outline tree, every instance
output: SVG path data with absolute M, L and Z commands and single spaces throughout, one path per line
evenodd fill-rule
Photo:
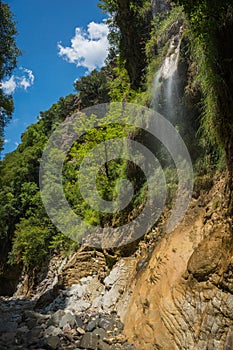
M 151 2 L 146 0 L 101 0 L 101 4 L 99 6 L 106 12 L 110 13 L 112 17 L 112 20 L 110 28 L 110 43 L 113 45 L 119 45 L 119 50 L 120 60 L 125 63 L 125 67 L 128 72 L 130 80 L 131 88 L 135 90 L 139 89 L 143 80 L 144 75 L 147 62 L 145 50 L 146 43 L 150 36 L 152 16 Z M 118 27 L 119 32 L 115 31 Z
M 109 94 L 109 80 L 108 75 L 107 68 L 103 68 L 99 71 L 93 70 L 90 75 L 82 77 L 74 83 L 75 89 L 79 92 L 79 96 L 81 107 L 84 108 L 98 104 L 102 103 L 106 103 L 110 101 Z
M 2 82 L 4 78 L 8 77 L 16 66 L 17 62 L 17 58 L 20 52 L 16 45 L 15 36 L 17 32 L 14 21 L 12 12 L 11 12 L 7 3 L 4 3 L 0 0 L 0 82 Z M 3 144 L 3 136 L 4 128 L 10 119 L 12 115 L 13 109 L 13 101 L 12 96 L 6 95 L 3 91 L 0 84 L 0 148 Z

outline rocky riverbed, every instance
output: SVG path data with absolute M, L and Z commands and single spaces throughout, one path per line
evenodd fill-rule
M 35 311 L 36 304 L 36 300 L 5 298 L 0 299 L 0 311 L 1 315 L 0 330 L 0 350 L 20 349 L 25 350 L 30 349 L 51 350 L 60 349 L 71 350 L 76 349 L 121 350 L 133 350 L 137 349 L 133 345 L 128 343 L 122 332 L 124 326 L 115 312 L 105 313 L 96 313 L 93 311 L 75 311 L 75 304 L 71 307 L 72 303 L 69 303 L 69 298 L 74 298 L 75 288 L 71 288 L 64 299 L 63 308 L 60 308 L 54 303 L 45 309 Z M 69 306 L 66 308 L 66 301 Z
M 21 297 L 16 293 L 14 297 L 0 299 L 0 350 L 31 349 L 50 350 L 71 349 L 116 350 L 135 350 L 136 348 L 128 342 L 126 336 L 123 334 L 124 326 L 120 319 L 121 314 L 126 310 L 124 306 L 129 295 L 123 292 L 130 290 L 126 286 L 129 280 L 129 276 L 134 268 L 133 259 L 121 259 L 115 266 L 104 280 L 100 280 L 98 275 L 95 274 L 80 278 L 78 282 L 61 290 L 56 290 L 55 286 L 51 283 L 49 288 L 41 294 L 35 294 L 28 298 Z

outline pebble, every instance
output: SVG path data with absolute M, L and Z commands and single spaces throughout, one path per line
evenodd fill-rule
M 96 327 L 96 322 L 94 321 L 90 321 L 87 325 L 86 329 L 88 332 L 92 332 Z

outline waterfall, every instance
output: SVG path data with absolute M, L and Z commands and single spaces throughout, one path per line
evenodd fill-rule
M 179 78 L 178 75 L 178 68 L 180 49 L 181 42 L 182 36 L 182 27 L 180 27 L 179 33 L 173 36 L 171 39 L 167 54 L 162 65 L 158 71 L 155 75 L 153 83 L 153 90 L 154 94 L 153 99 L 153 108 L 157 111 L 165 115 L 167 119 L 174 123 L 178 106 L 177 99 L 178 101 L 178 86 L 177 88 Z

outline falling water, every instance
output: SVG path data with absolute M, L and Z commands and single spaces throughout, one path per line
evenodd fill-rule
M 183 117 L 184 110 L 181 101 L 181 96 L 183 92 L 181 88 L 178 69 L 182 36 L 182 27 L 177 28 L 177 33 L 172 36 L 166 56 L 160 68 L 154 76 L 153 87 L 153 109 L 158 112 L 168 120 L 178 131 L 180 128 L 180 122 Z M 152 144 L 153 152 L 155 152 L 156 156 L 162 161 L 164 166 L 173 167 L 174 164 L 170 154 L 165 147 L 156 140 Z M 155 128 L 159 127 L 159 132 L 163 139 L 167 139 L 170 143 L 174 138 L 174 147 L 177 148 L 175 136 L 168 133 L 170 132 L 164 127 L 154 125 Z
M 181 27 L 178 34 L 173 36 L 170 43 L 167 54 L 162 65 L 159 70 L 156 74 L 154 78 L 153 87 L 154 95 L 153 102 L 153 106 L 155 110 L 163 114 L 172 122 L 174 119 L 176 114 L 177 100 L 178 96 L 177 85 L 178 76 L 177 72 L 179 59 L 180 48 L 182 35 L 182 27 Z

